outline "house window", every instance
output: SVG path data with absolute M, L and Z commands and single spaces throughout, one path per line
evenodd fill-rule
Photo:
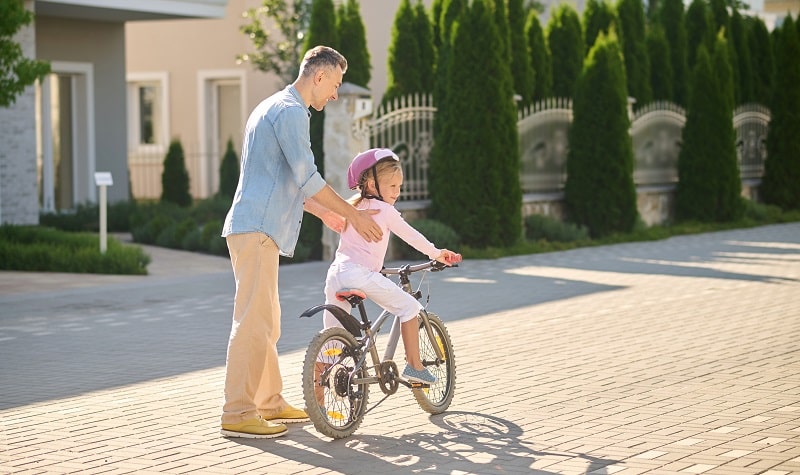
M 129 144 L 132 150 L 159 152 L 166 148 L 168 134 L 167 119 L 167 74 L 152 73 L 154 74 L 128 74 Z
M 136 86 L 138 90 L 138 101 L 139 123 L 137 123 L 139 140 L 139 145 L 149 145 L 162 143 L 162 137 L 159 136 L 159 126 L 160 118 L 158 112 L 161 102 L 160 95 L 160 89 L 157 84 L 141 84 Z

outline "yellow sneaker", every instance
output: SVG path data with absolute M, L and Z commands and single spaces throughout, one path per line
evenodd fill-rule
M 266 421 L 277 423 L 293 423 L 306 422 L 310 420 L 308 414 L 304 411 L 288 405 L 284 410 L 271 416 L 262 416 Z
M 260 439 L 278 437 L 284 435 L 287 431 L 287 427 L 282 424 L 266 420 L 259 415 L 255 418 L 249 419 L 236 424 L 222 424 L 220 434 L 226 437 L 236 437 Z

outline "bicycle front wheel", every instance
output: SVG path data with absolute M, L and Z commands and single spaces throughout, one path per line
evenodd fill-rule
M 366 369 L 355 370 L 359 349 L 358 343 L 353 335 L 341 328 L 333 327 L 319 332 L 310 343 L 305 356 L 302 376 L 304 399 L 309 417 L 318 431 L 324 435 L 337 439 L 350 436 L 359 426 L 365 414 L 368 396 L 368 383 L 354 384 L 354 380 L 366 377 Z
M 412 389 L 412 391 L 420 407 L 430 414 L 440 414 L 448 408 L 453 398 L 455 391 L 456 370 L 452 342 L 445 326 L 438 316 L 432 313 L 426 313 L 433 333 L 433 342 L 429 337 L 421 317 L 419 319 L 419 337 L 420 355 L 423 365 L 436 377 L 436 381 L 427 388 Z M 434 345 L 438 346 L 444 356 L 443 360 L 438 360 Z

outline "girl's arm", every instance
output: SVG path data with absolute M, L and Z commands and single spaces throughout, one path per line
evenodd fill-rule
M 401 239 L 431 259 L 434 259 L 445 264 L 450 265 L 460 261 L 460 255 L 447 249 L 439 249 L 433 244 L 422 234 L 406 222 L 396 208 L 392 207 L 389 209 L 381 211 L 389 217 L 388 223 L 390 231 L 395 234 Z

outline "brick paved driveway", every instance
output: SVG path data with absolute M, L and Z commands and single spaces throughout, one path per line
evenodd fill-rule
M 270 473 L 394 473 L 501 474 L 534 473 L 781 474 L 800 473 L 800 223 L 487 261 L 466 261 L 460 268 L 431 276 L 432 309 L 444 318 L 456 346 L 458 392 L 448 413 L 431 417 L 419 409 L 410 394 L 402 390 L 368 414 L 360 429 L 348 440 L 332 441 L 319 435 L 310 424 L 293 425 L 285 438 L 258 441 L 221 438 L 218 433 L 224 358 L 233 286 L 224 259 L 188 274 L 91 280 L 89 276 L 68 276 L 45 291 L 10 291 L 17 275 L 0 272 L 0 473 Z M 285 329 L 280 346 L 287 400 L 301 405 L 299 374 L 305 345 L 321 323 L 295 317 L 320 298 L 326 265 L 311 263 L 283 267 L 281 273 Z M 161 252 L 158 259 L 194 260 L 194 255 Z M 58 275 L 41 275 L 52 282 Z

